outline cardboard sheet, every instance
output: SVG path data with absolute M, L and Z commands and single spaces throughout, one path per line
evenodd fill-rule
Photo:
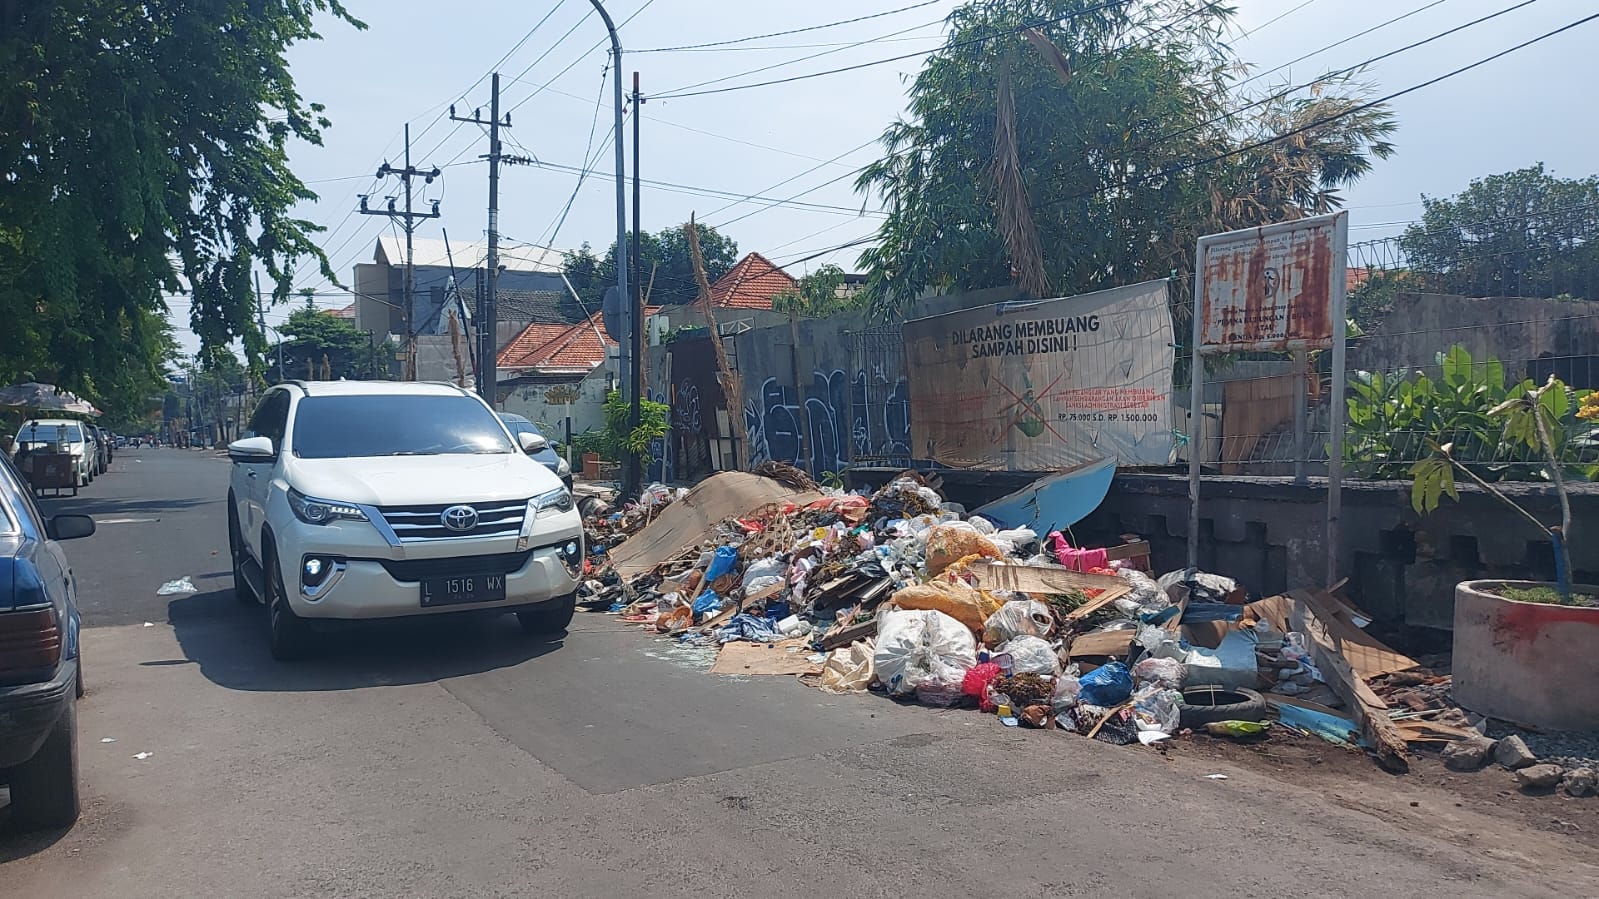
M 747 516 L 769 503 L 792 502 L 800 506 L 816 500 L 821 495 L 811 491 L 796 491 L 770 479 L 743 472 L 721 472 L 701 482 L 682 499 L 665 508 L 655 520 L 612 550 L 611 559 L 618 574 L 625 580 L 653 570 L 656 566 L 681 554 L 690 547 L 707 539 L 716 524 L 726 518 Z
M 977 578 L 977 586 L 986 591 L 1009 591 L 1043 595 L 1056 595 L 1084 589 L 1103 590 L 1102 594 L 1072 613 L 1069 618 L 1080 618 L 1131 592 L 1127 582 L 1118 577 L 1082 573 L 1051 566 L 1017 565 L 1002 565 L 989 562 L 976 562 L 967 569 Z
M 780 641 L 773 646 L 745 641 L 736 641 L 723 645 L 711 670 L 712 674 L 728 675 L 800 675 L 821 673 L 823 666 L 808 661 L 812 653 L 804 639 Z

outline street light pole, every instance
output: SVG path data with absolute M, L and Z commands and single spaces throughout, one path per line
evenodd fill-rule
M 622 49 L 614 22 L 600 0 L 589 0 L 601 16 L 608 32 L 612 48 L 612 70 L 615 139 L 616 238 L 615 261 L 617 272 L 617 288 L 622 311 L 621 322 L 623 334 L 610 336 L 618 342 L 620 363 L 619 384 L 632 385 L 631 366 L 637 364 L 637 360 L 632 359 L 630 334 L 634 312 L 629 301 L 626 220 L 625 146 L 623 127 Z

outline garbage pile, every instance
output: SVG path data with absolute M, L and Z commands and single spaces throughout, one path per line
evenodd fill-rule
M 1005 527 L 946 501 L 930 481 L 907 473 L 868 496 L 818 488 L 804 476 L 774 478 L 736 472 L 715 475 L 687 494 L 652 485 L 643 502 L 589 521 L 603 563 L 586 587 L 588 602 L 658 634 L 718 652 L 715 673 L 798 674 L 806 684 L 834 693 L 872 691 L 907 703 L 979 709 L 1009 726 L 1061 729 L 1113 744 L 1155 744 L 1195 732 L 1255 741 L 1279 728 L 1370 751 L 1388 768 L 1403 770 L 1409 746 L 1447 743 L 1479 735 L 1480 727 L 1447 701 L 1447 683 L 1365 633 L 1360 611 L 1331 591 L 1297 591 L 1256 601 L 1233 579 L 1205 572 L 1175 571 L 1154 577 L 1147 544 L 1134 538 L 1113 547 L 1077 547 L 1065 535 Z M 1389 690 L 1408 684 L 1410 704 L 1391 709 L 1372 687 Z

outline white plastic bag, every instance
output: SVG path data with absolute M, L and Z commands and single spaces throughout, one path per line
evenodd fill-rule
M 820 686 L 825 692 L 836 693 L 864 691 L 874 678 L 874 644 L 870 638 L 853 642 L 850 646 L 834 650 L 828 657 L 823 669 Z
M 1156 732 L 1170 735 L 1178 732 L 1180 725 L 1180 707 L 1183 697 L 1180 692 L 1151 684 L 1138 690 L 1133 696 L 1135 724 L 1140 732 Z
M 976 643 L 970 630 L 956 619 L 935 610 L 893 610 L 881 613 L 873 660 L 877 678 L 892 693 L 900 695 L 914 692 L 919 685 L 929 680 L 944 684 L 961 682 L 966 671 L 976 664 Z
M 1059 674 L 1060 670 L 1059 658 L 1049 642 L 1039 637 L 1023 635 L 1015 637 L 998 647 L 998 652 L 1009 655 L 1012 660 L 1012 670 L 1016 673 L 1027 673 L 1052 677 Z
M 1054 617 L 1048 605 L 1037 600 L 1010 600 L 984 620 L 984 641 L 991 645 L 997 645 L 1021 636 L 1046 637 L 1054 630 Z

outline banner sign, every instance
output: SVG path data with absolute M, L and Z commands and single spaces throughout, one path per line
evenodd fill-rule
M 1202 353 L 1326 349 L 1333 344 L 1332 301 L 1335 283 L 1341 288 L 1345 274 L 1344 231 L 1336 226 L 1341 213 L 1200 238 L 1197 256 Z
M 1166 281 L 1155 281 L 1076 297 L 986 306 L 909 322 L 904 326 L 913 454 L 950 467 L 1024 471 L 1057 471 L 1109 457 L 1128 465 L 1163 465 L 1169 463 L 1172 444 L 1170 393 L 1175 350 Z

